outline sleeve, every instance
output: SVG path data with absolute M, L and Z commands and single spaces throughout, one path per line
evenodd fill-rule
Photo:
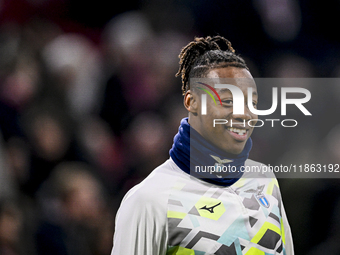
M 151 192 L 146 192 L 142 189 L 134 189 L 125 196 L 116 216 L 115 227 L 115 231 L 111 255 L 165 255 L 167 247 L 167 234 L 166 205 L 161 201 L 165 200 L 158 194 L 151 194 Z
M 284 203 L 281 203 L 282 209 L 282 232 L 283 230 L 282 236 L 285 249 L 286 253 L 286 255 L 294 255 L 294 251 L 293 240 L 291 231 L 285 211 L 283 204 Z

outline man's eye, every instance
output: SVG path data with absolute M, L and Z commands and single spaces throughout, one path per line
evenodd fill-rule
M 257 106 L 257 102 L 254 101 L 253 104 L 253 106 L 256 110 Z
M 222 101 L 224 104 L 231 105 L 233 104 L 233 100 L 224 100 Z

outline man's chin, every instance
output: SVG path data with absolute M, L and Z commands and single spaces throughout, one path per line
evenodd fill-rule
M 227 148 L 224 148 L 223 150 L 228 153 L 236 155 L 241 154 L 244 149 L 246 142 L 241 142 L 243 143 L 239 143 Z
M 231 154 L 238 155 L 241 153 L 242 153 L 243 149 L 241 150 L 234 150 L 227 152 Z

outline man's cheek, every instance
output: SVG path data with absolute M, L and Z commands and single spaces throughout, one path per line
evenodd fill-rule
M 251 118 L 251 122 L 250 120 L 248 124 L 252 126 L 255 126 L 258 121 L 256 120 L 258 120 L 258 116 L 256 115 L 252 115 Z
M 220 125 L 216 125 L 214 129 L 214 133 L 218 136 L 226 135 L 225 134 L 226 131 L 227 133 L 226 125 L 224 124 L 218 124 Z
M 248 126 L 254 127 L 256 125 L 257 121 L 258 120 L 253 120 L 247 123 L 251 125 Z
M 207 114 L 210 114 L 211 118 L 214 119 L 226 119 L 226 115 L 227 116 L 224 111 L 223 111 L 218 107 L 211 107 L 211 111 Z

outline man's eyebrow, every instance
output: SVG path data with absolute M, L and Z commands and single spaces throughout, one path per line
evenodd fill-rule
M 230 90 L 226 88 L 223 88 L 219 90 L 218 93 L 225 93 L 223 92 L 231 93 L 231 91 Z M 258 95 L 257 91 L 253 91 L 253 93 L 252 94 L 257 96 Z
M 231 91 L 230 90 L 226 88 L 223 88 L 219 90 L 218 93 L 225 93 L 223 92 L 231 93 Z

